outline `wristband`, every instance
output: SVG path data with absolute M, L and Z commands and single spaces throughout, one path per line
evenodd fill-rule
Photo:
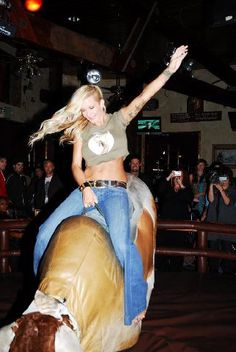
M 86 187 L 90 187 L 90 183 L 87 181 L 84 182 L 84 183 L 79 186 L 79 190 L 82 192 Z

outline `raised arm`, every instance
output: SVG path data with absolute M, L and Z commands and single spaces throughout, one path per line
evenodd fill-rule
M 148 101 L 161 89 L 171 76 L 173 74 L 177 71 L 186 55 L 188 51 L 188 46 L 183 45 L 178 47 L 175 52 L 172 56 L 170 62 L 168 66 L 157 78 L 152 81 L 143 89 L 142 93 L 135 98 L 133 100 L 130 104 L 123 108 L 122 107 L 122 112 L 124 117 L 127 121 L 131 121 L 139 112 Z

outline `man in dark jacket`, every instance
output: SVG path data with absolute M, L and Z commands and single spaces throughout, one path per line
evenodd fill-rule
M 37 183 L 36 190 L 34 198 L 34 208 L 40 210 L 45 207 L 46 204 L 51 203 L 54 199 L 55 201 L 55 197 L 59 195 L 63 189 L 63 185 L 59 177 L 55 172 L 55 165 L 53 161 L 49 160 L 45 160 L 43 164 L 43 168 L 45 173 L 45 176 L 39 179 Z
M 9 175 L 6 182 L 8 197 L 9 197 L 10 205 L 16 218 L 24 218 L 30 216 L 29 207 L 27 196 L 28 181 L 29 177 L 24 174 L 24 163 L 22 159 L 16 159 L 13 163 L 13 173 Z

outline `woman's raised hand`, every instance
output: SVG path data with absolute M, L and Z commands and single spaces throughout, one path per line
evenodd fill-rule
M 177 71 L 181 64 L 183 60 L 186 56 L 188 53 L 188 47 L 187 45 L 183 45 L 179 47 L 178 47 L 174 53 L 171 57 L 170 62 L 167 69 L 170 73 L 174 73 Z

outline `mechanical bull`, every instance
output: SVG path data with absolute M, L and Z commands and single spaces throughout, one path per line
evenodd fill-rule
M 131 347 L 137 342 L 141 328 L 141 323 L 124 326 L 124 314 L 123 275 L 122 270 L 117 260 L 108 235 L 101 223 L 92 218 L 92 214 L 87 216 L 76 216 L 69 218 L 62 222 L 56 231 L 49 245 L 40 267 L 40 283 L 33 301 L 28 308 L 18 320 L 0 330 L 0 352 L 88 352 L 110 352 L 121 351 Z M 156 226 L 156 212 L 154 200 L 147 186 L 139 179 L 129 174 L 128 179 L 128 190 L 130 199 L 131 227 L 133 239 L 139 250 L 143 260 L 144 274 L 148 284 L 147 307 L 154 284 L 154 261 Z

